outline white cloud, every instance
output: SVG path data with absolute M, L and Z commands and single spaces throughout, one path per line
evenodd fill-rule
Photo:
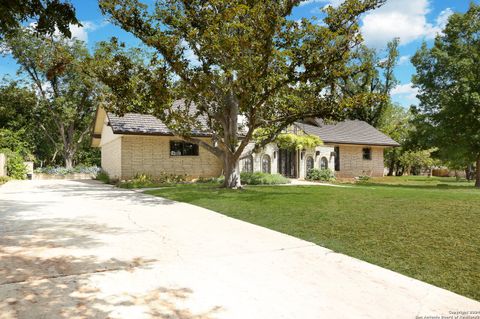
M 100 23 L 96 23 L 91 21 L 81 21 L 82 26 L 72 25 L 70 25 L 70 30 L 72 35 L 72 39 L 82 40 L 80 41 L 88 42 L 88 32 L 94 31 L 99 29 L 107 25 L 109 23 L 105 20 Z M 54 33 L 58 36 L 59 32 Z
M 439 15 L 436 20 L 436 23 L 437 27 L 439 30 L 440 31 L 444 29 L 447 23 L 450 16 L 454 13 L 452 9 L 448 8 L 444 9 L 446 10 L 441 11 Z
M 301 6 L 307 5 L 315 3 L 323 3 L 325 7 L 326 6 L 330 6 L 337 7 L 345 0 L 308 0 L 301 2 L 300 5 Z
M 437 18 L 434 24 L 428 22 L 426 17 L 430 10 L 430 0 L 424 0 L 408 1 L 400 0 L 388 0 L 382 7 L 366 13 L 362 18 L 362 23 L 361 30 L 367 45 L 374 48 L 380 48 L 385 46 L 387 42 L 391 40 L 395 37 L 400 37 L 400 44 L 406 44 L 415 40 L 423 38 L 431 39 L 440 32 L 445 25 L 448 18 L 453 12 L 448 8 L 441 12 Z
M 391 95 L 399 97 L 403 99 L 407 102 L 411 104 L 418 104 L 418 100 L 415 96 L 419 93 L 418 88 L 414 88 L 412 83 L 410 82 L 411 83 L 397 85 L 391 92 Z
M 194 52 L 187 42 L 184 40 L 182 40 L 180 44 L 184 49 L 184 58 L 189 61 L 191 67 L 192 66 L 193 67 L 201 65 L 198 57 Z
M 401 56 L 398 61 L 398 65 L 403 65 L 409 62 L 411 57 L 410 55 L 403 55 L 405 56 Z

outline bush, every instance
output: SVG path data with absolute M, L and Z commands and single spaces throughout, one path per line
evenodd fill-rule
M 110 182 L 110 178 L 107 172 L 100 170 L 97 174 L 95 178 L 97 180 L 101 181 L 105 183 L 109 183 Z
M 141 174 L 136 174 L 134 178 L 130 180 L 121 182 L 118 186 L 124 188 L 140 188 L 155 187 L 165 185 L 178 184 L 186 181 L 186 175 L 179 175 L 163 173 L 159 176 L 154 178 L 150 175 L 143 173 L 139 173 Z
M 320 181 L 331 181 L 335 180 L 335 177 L 333 172 L 329 169 L 311 169 L 307 174 L 306 178 L 307 180 Z
M 101 170 L 101 168 L 96 166 L 89 166 L 79 165 L 73 168 L 69 169 L 68 169 L 64 167 L 55 167 L 49 166 L 35 169 L 35 173 L 40 173 L 52 175 L 65 175 L 79 173 L 84 174 L 88 174 L 97 175 Z
M 357 183 L 367 183 L 371 178 L 370 176 L 366 175 L 361 175 L 357 177 L 356 180 Z
M 252 173 L 246 172 L 242 172 L 240 176 L 241 178 L 241 183 L 248 185 L 267 185 L 286 184 L 291 183 L 289 179 L 279 174 L 272 174 L 256 172 Z
M 9 177 L 7 176 L 0 176 L 0 185 L 1 185 L 9 181 Z
M 24 163 L 23 157 L 17 153 L 12 151 L 8 149 L 1 149 L 0 152 L 5 154 L 7 158 L 7 174 L 10 178 L 15 179 L 24 179 L 26 178 L 27 170 Z

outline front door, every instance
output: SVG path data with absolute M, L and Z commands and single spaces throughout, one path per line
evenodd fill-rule
M 295 178 L 297 178 L 296 165 L 296 151 L 292 150 L 282 149 L 279 150 L 278 163 L 278 172 L 286 177 Z

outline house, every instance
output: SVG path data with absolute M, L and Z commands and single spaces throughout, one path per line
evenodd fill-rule
M 189 143 L 174 135 L 161 120 L 151 115 L 128 113 L 121 117 L 106 112 L 100 107 L 96 114 L 92 137 L 92 146 L 101 148 L 101 166 L 112 178 L 129 179 L 141 172 L 155 177 L 165 173 L 179 175 L 185 175 L 191 178 L 204 177 L 214 177 L 222 174 L 222 163 L 219 158 L 195 144 Z M 269 144 L 259 152 L 251 154 L 253 144 L 248 145 L 239 163 L 241 171 L 279 173 L 292 178 L 305 178 L 308 171 L 313 168 L 334 170 L 337 177 L 347 178 L 361 175 L 384 176 L 383 150 L 387 147 L 394 147 L 400 145 L 362 120 L 346 121 L 328 125 L 317 119 L 310 119 L 293 125 L 288 129 L 295 134 L 306 134 L 319 136 L 325 144 L 314 149 L 298 150 L 279 149 L 275 143 Z M 192 136 L 212 144 L 211 135 L 204 129 L 192 131 Z

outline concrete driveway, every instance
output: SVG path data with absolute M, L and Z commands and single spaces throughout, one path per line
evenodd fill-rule
M 423 316 L 448 315 L 450 311 L 480 311 L 480 303 L 444 290 L 286 235 L 227 217 L 202 208 L 115 188 L 92 181 L 23 181 L 8 183 L 0 188 L 0 318 L 170 318 L 237 318 L 241 319 L 264 318 L 417 318 Z

